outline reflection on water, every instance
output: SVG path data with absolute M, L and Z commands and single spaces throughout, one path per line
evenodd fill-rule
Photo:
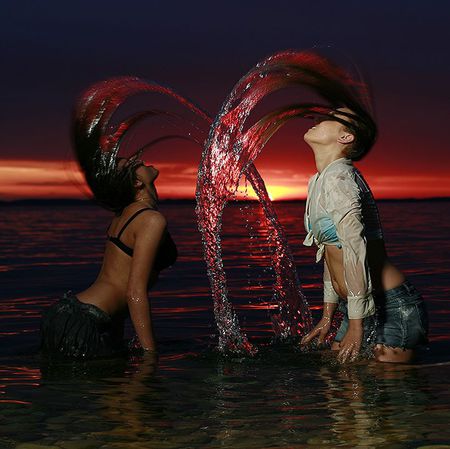
M 176 357 L 161 357 L 159 363 L 152 358 L 128 361 L 85 363 L 81 365 L 41 366 L 40 388 L 27 390 L 11 387 L 17 400 L 3 405 L 2 435 L 21 441 L 37 441 L 48 446 L 66 447 L 67 441 L 83 440 L 79 447 L 87 440 L 95 447 L 109 448 L 146 447 L 156 448 L 219 447 L 241 448 L 290 447 L 297 445 L 353 447 L 416 447 L 431 441 L 435 443 L 450 441 L 450 431 L 447 424 L 450 418 L 448 381 L 449 367 L 420 369 L 371 364 L 339 366 L 329 354 L 301 355 L 282 347 L 268 350 L 254 359 L 231 360 L 221 359 L 215 352 L 205 351 L 201 354 L 180 354 Z
M 52 211 L 45 208 L 4 208 L 0 236 L 2 254 L 0 320 L 0 448 L 14 448 L 19 443 L 32 442 L 45 447 L 78 448 L 230 448 L 365 447 L 414 448 L 429 444 L 450 444 L 450 366 L 437 364 L 450 360 L 449 313 L 449 209 L 444 203 L 420 203 L 421 216 L 414 213 L 418 208 L 416 203 L 382 203 L 380 207 L 391 255 L 423 293 L 429 305 L 431 320 L 431 346 L 422 351 L 418 366 L 411 367 L 370 364 L 339 366 L 330 353 L 302 354 L 287 346 L 270 346 L 271 326 L 267 309 L 270 305 L 272 272 L 264 266 L 268 249 L 258 240 L 250 241 L 238 206 L 231 206 L 224 222 L 224 258 L 230 273 L 230 295 L 250 338 L 262 343 L 260 354 L 254 359 L 223 359 L 215 352 L 216 339 L 209 288 L 192 206 L 188 204 L 163 205 L 181 254 L 176 266 L 164 273 L 151 297 L 160 349 L 160 358 L 103 361 L 52 365 L 36 356 L 37 334 L 40 310 L 67 289 L 81 290 L 95 275 L 104 245 L 104 233 L 108 215 L 90 207 L 62 207 Z M 320 287 L 321 267 L 314 265 L 313 249 L 301 247 L 303 203 L 284 203 L 276 206 L 294 253 L 305 291 L 317 317 L 320 312 Z M 258 234 L 258 211 L 253 209 L 254 233 Z

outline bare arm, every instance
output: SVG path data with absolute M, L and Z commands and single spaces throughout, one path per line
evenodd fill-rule
M 135 331 L 144 350 L 156 351 L 156 342 L 154 337 L 150 307 L 147 295 L 147 288 L 149 279 L 160 242 L 163 236 L 166 225 L 166 220 L 161 214 L 153 212 L 144 212 L 139 220 L 137 229 L 135 235 L 135 240 L 133 256 L 127 290 L 127 300 L 131 318 Z

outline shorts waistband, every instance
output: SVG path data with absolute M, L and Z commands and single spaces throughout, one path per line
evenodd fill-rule
M 376 293 L 375 296 L 379 298 L 383 298 L 387 301 L 391 301 L 409 297 L 414 296 L 421 297 L 415 286 L 411 284 L 407 279 L 406 281 L 399 286 L 380 293 Z
M 81 302 L 71 291 L 67 291 L 63 296 L 61 300 L 68 302 L 79 309 L 83 310 L 83 311 L 92 315 L 98 320 L 106 323 L 111 321 L 111 317 L 104 311 L 96 306 L 92 304 Z

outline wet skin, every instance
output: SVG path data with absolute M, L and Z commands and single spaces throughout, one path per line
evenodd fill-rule
M 367 242 L 367 255 L 374 292 L 381 291 L 386 291 L 399 286 L 406 280 L 403 273 L 394 266 L 389 260 L 386 253 L 383 240 Z M 343 256 L 342 249 L 331 245 L 325 246 L 325 261 L 330 272 L 333 287 L 342 299 L 347 297 L 347 290 L 345 285 L 344 276 Z M 375 349 L 375 356 L 378 361 L 405 363 L 411 361 L 413 354 L 413 350 L 409 349 L 405 350 L 401 348 L 391 348 L 378 344 Z M 341 350 L 339 341 L 332 344 L 332 350 Z
M 158 273 L 152 269 L 157 250 L 166 228 L 166 221 L 162 214 L 155 210 L 147 210 L 135 218 L 125 230 L 121 236 L 121 241 L 126 245 L 135 249 L 131 258 L 110 241 L 107 241 L 101 270 L 96 280 L 90 287 L 76 295 L 79 301 L 95 305 L 113 317 L 122 317 L 128 308 L 132 322 L 143 349 L 156 350 L 156 342 L 153 334 L 147 290 L 157 282 Z M 131 216 L 139 210 L 156 206 L 157 194 L 154 181 L 158 175 L 158 170 L 151 166 L 140 165 L 136 170 L 137 179 L 136 188 L 136 201 L 125 207 L 121 214 L 113 218 L 108 232 L 110 236 L 116 236 Z
M 338 114 L 339 110 L 352 113 L 349 109 L 343 108 L 332 112 L 329 119 L 320 118 L 305 134 L 304 139 L 313 150 L 315 157 L 317 169 L 320 172 L 333 161 L 346 156 L 346 149 L 355 139 L 342 123 L 332 119 L 336 115 L 344 120 L 349 120 L 346 116 Z M 400 270 L 390 263 L 386 253 L 383 240 L 367 242 L 367 257 L 374 291 L 385 291 L 399 286 L 405 281 L 405 277 Z M 362 319 L 350 319 L 348 331 L 341 342 L 332 343 L 332 349 L 339 351 L 338 357 L 342 362 L 355 359 L 361 347 L 363 331 Z M 343 252 L 338 247 L 331 245 L 325 245 L 325 262 L 328 268 L 334 289 L 341 298 L 347 298 L 347 290 L 344 275 Z M 308 343 L 313 338 L 318 338 L 319 342 L 323 342 L 330 329 L 332 318 L 338 304 L 325 303 L 322 319 L 311 332 L 302 339 L 303 344 Z M 378 344 L 375 349 L 375 357 L 377 361 L 404 363 L 410 361 L 413 356 L 413 350 L 404 350 L 400 348 L 392 348 Z

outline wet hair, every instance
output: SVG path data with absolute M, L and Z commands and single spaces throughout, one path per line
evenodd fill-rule
M 131 160 L 116 157 L 114 165 L 111 169 L 103 171 L 95 170 L 89 172 L 91 176 L 86 176 L 86 180 L 91 190 L 94 194 L 94 199 L 96 203 L 108 210 L 113 211 L 116 215 L 120 215 L 125 207 L 135 201 L 136 191 L 135 183 L 137 182 L 136 170 L 140 165 Z M 126 161 L 120 166 L 121 160 Z
M 135 184 L 137 179 L 136 170 L 141 164 L 138 162 L 136 157 L 128 158 L 118 157 L 116 151 L 102 151 L 101 148 L 94 150 L 91 158 L 83 158 L 84 152 L 97 140 L 94 135 L 88 136 L 85 134 L 77 134 L 75 137 L 75 147 L 79 162 L 84 174 L 87 183 L 92 193 L 94 201 L 104 208 L 113 212 L 117 215 L 120 215 L 125 207 L 135 201 L 136 189 Z
M 167 87 L 135 77 L 124 76 L 110 79 L 96 83 L 81 95 L 74 109 L 72 133 L 74 151 L 92 195 L 92 199 L 103 207 L 118 214 L 135 199 L 136 168 L 141 164 L 140 159 L 142 152 L 164 140 L 173 139 L 182 139 L 202 144 L 204 139 L 196 136 L 197 126 L 189 120 L 167 110 L 150 109 L 137 112 L 114 124 L 111 119 L 130 97 L 148 93 L 155 93 L 171 99 L 188 110 L 196 118 L 209 125 L 211 121 L 207 114 L 188 100 Z M 177 131 L 152 140 L 126 158 L 118 156 L 128 131 L 136 124 L 150 117 L 159 117 Z
M 137 152 L 128 158 L 118 156 L 120 145 L 129 128 L 150 113 L 150 111 L 140 112 L 120 122 L 115 127 L 109 123 L 112 116 L 127 97 L 133 90 L 129 87 L 139 80 L 134 78 L 119 78 L 105 81 L 95 84 L 81 96 L 74 111 L 73 134 L 74 151 L 92 194 L 92 199 L 101 206 L 119 215 L 127 205 L 135 201 L 136 189 L 136 168 L 141 165 L 140 157 L 141 151 Z
M 331 119 L 342 123 L 355 137 L 354 142 L 348 146 L 348 157 L 354 160 L 360 160 L 369 152 L 376 140 L 377 134 L 377 126 L 374 119 L 373 103 L 367 83 L 357 74 L 352 74 L 321 55 L 308 51 L 303 52 L 288 51 L 275 54 L 260 62 L 239 81 L 229 96 L 226 106 L 223 106 L 219 118 L 225 114 L 234 114 L 239 117 L 239 122 L 235 127 L 238 133 L 243 131 L 243 124 L 256 103 L 268 94 L 285 87 L 306 87 L 318 95 L 323 102 L 313 103 L 300 102 L 288 105 L 274 111 L 261 118 L 246 134 L 244 141 L 256 149 L 256 142 L 265 144 L 270 138 L 286 121 L 296 117 Z M 337 111 L 340 108 L 346 108 L 352 112 Z M 336 111 L 341 115 L 331 117 Z
M 376 139 L 377 133 L 377 128 L 375 123 L 369 114 L 364 114 L 362 117 L 355 114 L 339 110 L 334 113 L 347 117 L 343 120 L 339 120 L 344 126 L 344 131 L 351 133 L 354 137 L 354 141 L 347 145 L 345 152 L 347 157 L 355 161 L 361 160 L 371 149 Z

